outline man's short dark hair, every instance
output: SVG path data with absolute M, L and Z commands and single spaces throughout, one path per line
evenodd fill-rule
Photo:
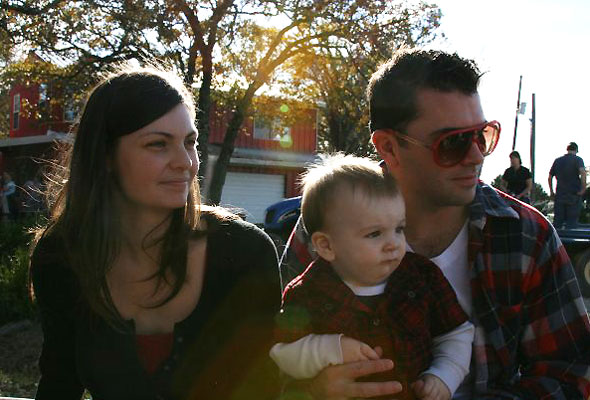
M 578 145 L 574 142 L 570 142 L 568 146 L 567 147 L 567 151 L 573 151 L 578 152 Z
M 397 51 L 391 59 L 384 64 L 372 75 L 367 91 L 367 95 L 370 106 L 370 130 L 387 129 L 405 130 L 406 125 L 417 117 L 416 92 L 420 89 L 432 89 L 444 92 L 457 91 L 469 95 L 476 93 L 479 80 L 482 75 L 474 61 L 462 58 L 455 54 L 432 50 L 402 49 Z

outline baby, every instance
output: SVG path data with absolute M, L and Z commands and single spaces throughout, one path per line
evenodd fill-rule
M 318 257 L 303 273 L 288 284 L 284 291 L 282 309 L 277 319 L 277 343 L 272 347 L 270 355 L 284 373 L 296 379 L 312 378 L 326 366 L 370 359 L 388 358 L 394 361 L 394 370 L 368 380 L 398 380 L 404 389 L 396 398 L 411 399 L 448 400 L 469 371 L 474 328 L 458 303 L 454 291 L 438 267 L 424 257 L 406 251 L 405 228 L 405 204 L 394 179 L 375 162 L 368 159 L 337 154 L 325 158 L 318 164 L 308 169 L 303 178 L 302 218 Z

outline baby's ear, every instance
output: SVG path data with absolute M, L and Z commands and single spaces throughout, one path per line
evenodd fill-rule
M 311 239 L 314 248 L 317 254 L 328 262 L 332 262 L 334 260 L 335 256 L 332 246 L 331 241 L 329 234 L 319 231 L 317 231 L 312 234 Z

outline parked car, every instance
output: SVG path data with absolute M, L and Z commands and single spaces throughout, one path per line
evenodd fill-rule
M 274 241 L 280 253 L 284 247 L 295 224 L 300 215 L 301 203 L 301 196 L 288 198 L 273 204 L 266 209 L 265 214 L 264 229 Z
M 584 297 L 590 298 L 590 225 L 582 224 L 576 229 L 558 229 L 557 232 L 573 264 L 581 291 Z
M 580 223 L 577 229 L 557 229 L 557 232 L 572 262 L 582 294 L 585 298 L 590 298 L 590 202 L 590 198 L 586 196 L 581 212 Z M 552 200 L 546 200 L 535 203 L 534 206 L 552 221 L 554 216 L 553 208 L 554 204 Z M 585 193 L 590 194 L 590 189 Z

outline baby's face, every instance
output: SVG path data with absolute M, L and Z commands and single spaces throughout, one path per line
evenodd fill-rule
M 399 265 L 406 252 L 405 227 L 405 206 L 402 196 L 378 196 L 371 198 L 358 190 L 342 189 L 333 199 L 332 203 L 326 214 L 323 231 L 328 234 L 335 258 L 330 260 L 335 270 L 342 279 L 353 285 L 360 286 L 371 286 L 384 282 Z

